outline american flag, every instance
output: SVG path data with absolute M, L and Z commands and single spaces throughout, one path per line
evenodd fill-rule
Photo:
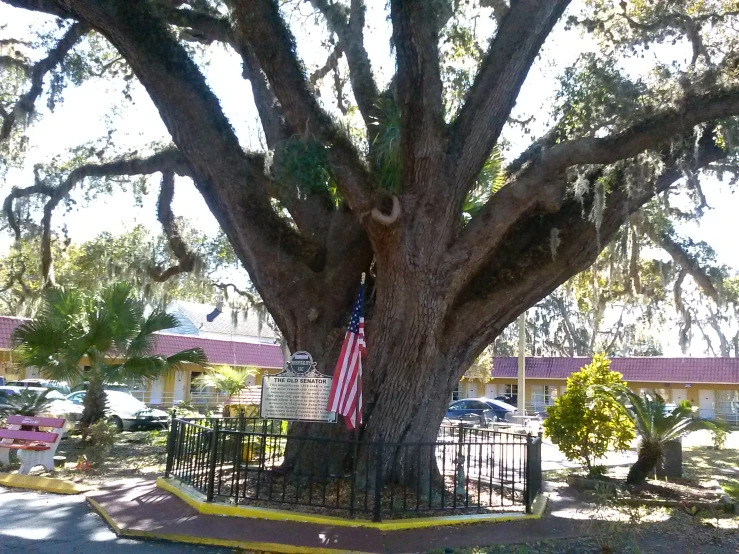
M 364 332 L 364 284 L 361 284 L 341 351 L 334 373 L 332 385 L 326 410 L 332 412 L 337 412 L 345 417 L 347 428 L 351 430 L 357 426 L 356 417 L 358 411 L 361 422 L 362 402 L 362 357 L 366 356 L 366 346 Z

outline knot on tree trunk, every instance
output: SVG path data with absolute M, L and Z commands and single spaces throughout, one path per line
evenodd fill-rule
M 392 208 L 390 214 L 386 214 L 382 212 L 377 208 L 373 208 L 371 211 L 371 215 L 374 220 L 383 225 L 389 226 L 396 222 L 400 216 L 401 210 L 400 202 L 396 195 L 392 195 Z

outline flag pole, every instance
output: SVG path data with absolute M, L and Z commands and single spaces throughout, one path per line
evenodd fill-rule
M 356 390 L 357 392 L 355 408 L 355 441 L 359 441 L 359 429 L 361 416 L 360 411 L 361 380 L 361 371 L 357 370 Z M 366 273 L 362 271 L 361 278 L 361 285 L 364 286 L 366 278 Z M 360 354 L 360 369 L 361 367 L 361 352 Z

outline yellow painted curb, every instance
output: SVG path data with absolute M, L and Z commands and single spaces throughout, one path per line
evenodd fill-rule
M 121 529 L 99 503 L 89 496 L 87 500 L 93 507 L 105 520 L 114 532 L 119 536 L 134 538 L 154 539 L 185 543 L 224 547 L 267 552 L 275 552 L 283 554 L 299 554 L 309 551 L 314 554 L 345 554 L 350 552 L 354 554 L 365 554 L 361 552 L 327 548 L 310 548 L 285 544 L 275 543 L 242 541 L 185 535 L 164 533 L 132 529 Z
M 69 481 L 61 479 L 38 476 L 16 474 L 0 473 L 0 485 L 19 488 L 35 490 L 60 494 L 78 494 L 92 490 L 92 488 Z
M 532 514 L 479 514 L 406 519 L 381 522 L 357 519 L 347 519 L 330 516 L 321 516 L 284 510 L 230 505 L 205 501 L 204 495 L 173 479 L 159 477 L 156 482 L 157 487 L 172 493 L 201 513 L 205 514 L 282 521 L 290 521 L 334 526 L 370 528 L 386 531 L 390 531 L 478 523 L 493 523 L 540 518 L 546 506 L 547 497 L 540 494 L 535 500 Z

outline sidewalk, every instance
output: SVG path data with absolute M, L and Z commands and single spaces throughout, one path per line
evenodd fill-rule
M 116 533 L 122 536 L 170 540 L 180 542 L 215 545 L 252 550 L 289 553 L 307 552 L 324 553 L 350 552 L 387 553 L 425 552 L 430 549 L 454 548 L 523 542 L 571 537 L 579 535 L 577 522 L 556 518 L 507 522 L 459 525 L 433 528 L 392 531 L 381 531 L 376 529 L 341 527 L 316 524 L 262 520 L 201 514 L 171 493 L 156 488 L 154 479 L 129 479 L 88 494 L 89 503 L 101 513 Z

